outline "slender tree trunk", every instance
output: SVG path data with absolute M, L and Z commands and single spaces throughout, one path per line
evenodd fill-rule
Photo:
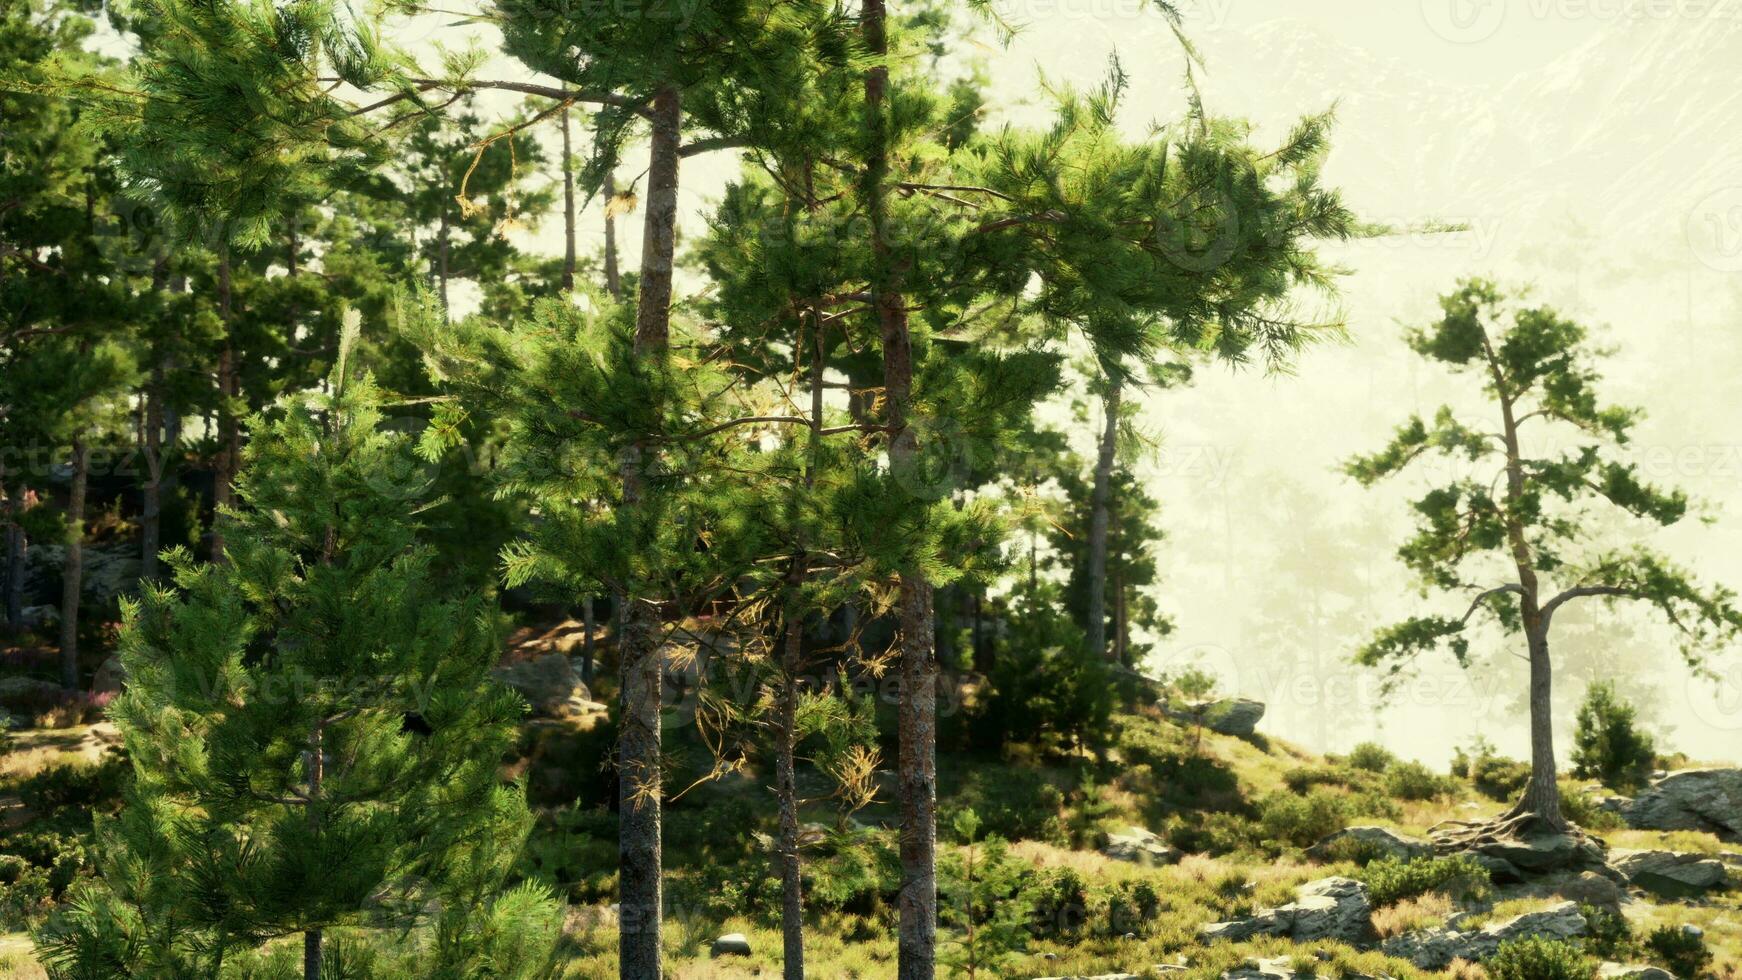
M 1522 516 L 1526 486 L 1514 400 L 1509 380 L 1485 332 L 1482 343 L 1502 415 L 1502 437 L 1506 453 L 1505 526 L 1519 580 L 1521 623 L 1527 640 L 1530 666 L 1530 711 L 1532 754 L 1532 777 L 1520 802 L 1507 814 L 1507 818 L 1530 815 L 1548 830 L 1564 830 L 1569 826 L 1561 809 L 1556 772 L 1552 722 L 1552 666 L 1549 654 L 1547 630 L 1539 604 L 1539 583 Z
M 324 773 L 324 740 L 322 726 L 317 725 L 309 743 L 308 780 L 308 818 L 311 825 L 318 828 L 317 802 L 320 796 Z M 304 932 L 304 980 L 320 980 L 322 974 L 323 956 L 323 934 L 321 929 L 312 929 Z M 332 533 L 329 528 L 329 542 Z
M 899 897 L 898 980 L 931 980 L 935 975 L 935 940 L 937 916 L 935 727 L 937 666 L 933 648 L 932 590 L 921 569 L 901 570 L 897 606 L 901 636 L 899 727 L 900 847 L 903 881 Z M 889 113 L 887 108 L 888 68 L 881 60 L 888 55 L 886 0 L 864 0 L 861 23 L 867 48 L 878 61 L 866 72 L 865 93 L 869 128 L 863 193 L 870 219 L 874 265 L 871 291 L 881 334 L 889 462 L 894 474 L 911 473 L 918 460 L 918 434 L 907 424 L 912 392 L 912 349 L 901 274 L 887 240 L 885 200 L 888 178 Z
M 565 246 L 561 285 L 565 294 L 574 290 L 577 248 L 576 237 L 576 219 L 570 109 L 565 107 L 561 113 L 562 174 L 564 205 L 564 240 Z
M 66 516 L 67 538 L 63 571 L 60 635 L 60 649 L 63 687 L 71 692 L 79 688 L 78 650 L 79 607 L 82 591 L 82 553 L 85 501 L 88 478 L 88 449 L 84 440 L 84 433 L 74 435 L 72 447 L 72 479 Z
M 1111 482 L 1115 458 L 1121 395 L 1118 383 L 1109 379 L 1109 387 L 1103 399 L 1105 417 L 1094 476 L 1089 552 L 1088 584 L 1089 592 L 1086 637 L 1090 655 L 1105 658 L 1109 655 L 1106 634 L 1107 562 Z
M 1126 593 L 1124 582 L 1123 568 L 1119 567 L 1114 571 L 1112 584 L 1115 600 L 1113 615 L 1114 620 L 1113 661 L 1130 668 L 1129 653 L 1128 610 Z
M 449 290 L 451 235 L 447 204 L 445 199 L 440 213 L 437 243 L 437 273 L 438 297 L 444 316 L 450 313 Z
M 143 433 L 143 454 L 147 471 L 141 494 L 141 580 L 152 581 L 158 577 L 158 554 L 161 549 L 161 533 L 164 409 L 164 371 L 160 364 L 153 367 L 147 392 Z
M 582 611 L 584 634 L 583 638 L 582 681 L 588 686 L 590 694 L 593 681 L 595 656 L 594 633 L 596 620 L 593 596 L 589 595 L 582 600 Z
M 779 689 L 776 705 L 776 792 L 779 809 L 779 852 L 783 893 L 782 920 L 784 980 L 801 980 L 805 977 L 802 872 L 800 848 L 799 799 L 796 783 L 797 714 L 803 669 L 803 626 L 806 613 L 798 604 L 798 595 L 809 570 L 808 550 L 801 538 L 787 575 L 788 592 Z M 814 490 L 822 446 L 822 427 L 824 415 L 825 347 L 821 317 L 813 310 L 809 380 L 810 407 L 804 489 L 807 494 Z
M 621 278 L 619 268 L 616 235 L 616 222 L 612 206 L 617 191 L 614 174 L 608 171 L 604 176 L 602 190 L 605 202 L 604 233 L 604 254 L 603 259 L 607 290 L 612 297 L 620 299 L 622 295 Z
M 660 714 L 663 678 L 654 608 L 633 595 L 620 595 L 621 718 L 619 791 L 620 821 L 620 975 L 623 980 L 658 980 L 662 974 L 660 942 L 662 909 L 661 822 L 662 811 Z M 668 83 L 657 90 L 651 108 L 652 136 L 637 312 L 636 349 L 640 357 L 662 359 L 668 347 L 682 119 L 680 88 Z M 636 445 L 626 448 L 621 466 L 624 505 L 632 508 L 640 504 L 653 451 L 649 446 Z
M 24 533 L 19 520 L 23 510 L 21 498 L 23 493 L 22 485 L 15 488 L 7 483 L 4 462 L 0 460 L 0 496 L 4 496 L 4 522 L 0 529 L 4 536 L 4 560 L 3 570 L 5 578 L 4 603 L 9 634 L 16 636 L 22 631 L 22 611 L 24 553 L 25 547 Z
M 233 482 L 239 464 L 240 446 L 240 433 L 235 404 L 239 389 L 235 359 L 232 307 L 232 281 L 229 249 L 227 245 L 222 248 L 218 270 L 218 299 L 220 318 L 224 326 L 225 335 L 218 366 L 218 385 L 220 400 L 218 412 L 218 432 L 219 446 L 214 469 L 214 513 L 211 543 L 211 562 L 220 564 L 226 561 L 223 510 L 233 504 Z
M 797 712 L 802 651 L 802 621 L 789 616 L 785 626 L 780 687 L 776 705 L 776 792 L 779 809 L 779 855 L 783 897 L 782 906 L 783 980 L 805 980 L 802 869 L 799 847 L 800 832 L 796 778 Z
M 1523 796 L 1510 815 L 1532 814 L 1549 830 L 1565 830 L 1569 825 L 1562 810 L 1558 779 L 1552 716 L 1552 664 L 1546 632 L 1540 625 L 1529 629 L 1530 690 L 1529 699 L 1532 774 Z

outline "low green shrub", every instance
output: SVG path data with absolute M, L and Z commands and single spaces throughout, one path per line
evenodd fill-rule
M 1122 936 L 1128 933 L 1148 935 L 1161 908 L 1161 897 L 1152 884 L 1143 879 L 1121 881 L 1107 896 L 1106 932 L 1113 936 Z
M 1491 877 L 1489 871 L 1467 855 L 1452 856 L 1419 858 L 1406 862 L 1394 857 L 1385 857 L 1368 863 L 1360 877 L 1367 886 L 1370 900 L 1375 907 L 1383 907 L 1436 890 L 1462 900 L 1479 900 L 1491 890 Z
M 1049 867 L 1036 870 L 1025 879 L 1021 894 L 1031 910 L 1030 931 L 1036 938 L 1059 939 L 1078 936 L 1087 924 L 1088 912 L 1088 886 L 1078 871 L 1067 867 Z
M 1598 971 L 1597 963 L 1585 955 L 1578 945 L 1568 942 L 1534 936 L 1501 944 L 1496 954 L 1484 964 L 1490 980 L 1594 980 Z
M 1456 791 L 1457 783 L 1433 772 L 1419 762 L 1404 761 L 1395 763 L 1385 772 L 1385 790 L 1396 799 L 1415 801 L 1431 800 L 1449 795 Z
M 1347 756 L 1346 762 L 1351 767 L 1376 773 L 1384 773 L 1398 761 L 1396 756 L 1382 746 L 1374 742 L 1363 742 L 1353 748 Z
M 1068 846 L 1070 835 L 1064 821 L 1065 794 L 1043 771 L 999 767 L 973 771 L 967 776 L 940 816 L 940 822 L 953 821 L 956 815 L 971 808 L 982 832 L 1009 840 L 1036 840 Z
M 1645 940 L 1645 947 L 1661 961 L 1664 966 L 1679 977 L 1702 977 L 1714 959 L 1702 935 L 1688 931 L 1683 927 L 1672 925 L 1663 925 L 1653 930 Z
M 1590 830 L 1619 830 L 1627 828 L 1626 822 L 1618 813 L 1601 809 L 1594 797 L 1577 784 L 1562 782 L 1561 787 L 1561 796 L 1563 815 L 1575 824 Z
M 1655 765 L 1656 749 L 1654 739 L 1638 723 L 1634 706 L 1620 695 L 1612 681 L 1600 681 L 1591 684 L 1578 711 L 1571 758 L 1573 774 L 1579 778 L 1598 779 L 1606 786 L 1623 791 L 1633 791 L 1642 786 Z
M 1325 790 L 1315 790 L 1303 795 L 1286 792 L 1272 793 L 1259 802 L 1259 827 L 1267 843 L 1306 848 L 1326 836 L 1347 826 L 1354 812 L 1349 795 Z
M 1491 742 L 1478 736 L 1469 746 L 1456 748 L 1451 768 L 1452 775 L 1469 780 L 1479 792 L 1491 799 L 1502 801 L 1513 800 L 1530 780 L 1530 767 L 1528 763 L 1500 756 Z

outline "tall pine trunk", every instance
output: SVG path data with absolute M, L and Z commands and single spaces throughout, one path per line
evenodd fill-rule
M 234 402 L 239 392 L 233 331 L 232 298 L 232 272 L 229 248 L 226 244 L 222 249 L 218 269 L 218 296 L 219 312 L 225 335 L 218 365 L 218 386 L 220 401 L 218 412 L 218 434 L 219 446 L 214 469 L 214 512 L 211 542 L 211 559 L 215 564 L 226 561 L 223 511 L 233 503 L 233 483 L 240 461 L 240 429 Z
M 561 113 L 562 176 L 564 207 L 564 260 L 562 270 L 561 285 L 564 293 L 574 290 L 577 254 L 576 231 L 576 221 L 570 109 L 565 107 Z
M 662 810 L 660 714 L 663 676 L 655 608 L 641 596 L 620 596 L 621 724 L 619 778 L 620 832 L 620 977 L 624 980 L 657 980 L 661 975 L 660 945 L 662 906 L 661 824 Z M 669 82 L 657 91 L 651 107 L 652 134 L 640 280 L 636 314 L 636 352 L 643 358 L 664 359 L 668 343 L 675 245 L 679 156 L 682 122 L 681 91 Z M 626 448 L 621 465 L 624 505 L 633 508 L 641 502 L 654 450 L 644 444 Z
M 613 204 L 616 194 L 616 185 L 614 173 L 607 171 L 603 178 L 602 193 L 606 203 L 604 221 L 604 253 L 603 260 L 607 291 L 614 298 L 620 299 L 622 294 L 621 278 L 619 268 L 616 235 L 616 223 Z
M 1111 483 L 1115 459 L 1121 392 L 1119 384 L 1109 379 L 1109 389 L 1103 397 L 1105 417 L 1103 433 L 1100 439 L 1092 493 L 1092 510 L 1089 548 L 1087 638 L 1090 655 L 1107 658 L 1106 620 L 1107 568 Z
M 324 776 L 324 741 L 322 725 L 318 723 L 309 741 L 308 760 L 308 798 L 306 802 L 308 818 L 311 828 L 318 833 L 319 819 L 317 808 Z M 304 980 L 320 980 L 323 966 L 323 931 L 316 927 L 304 932 Z M 328 541 L 332 541 L 332 533 L 329 527 Z
M 777 798 L 779 809 L 779 852 L 783 893 L 782 920 L 784 980 L 801 980 L 805 977 L 802 872 L 800 848 L 799 799 L 796 783 L 797 713 L 803 669 L 803 611 L 796 600 L 809 569 L 808 550 L 801 539 L 787 576 L 788 596 L 776 712 Z M 810 412 L 804 487 L 806 494 L 814 490 L 822 446 L 825 385 L 825 347 L 822 318 L 812 310 L 813 334 L 809 376 Z
M 437 274 L 438 296 L 442 312 L 446 315 L 450 313 L 449 289 L 451 240 L 451 233 L 447 202 L 444 196 L 440 213 L 437 241 Z
M 72 478 L 66 517 L 67 538 L 63 570 L 63 586 L 61 607 L 60 648 L 62 683 L 67 690 L 74 691 L 79 688 L 78 647 L 79 609 L 82 592 L 82 554 L 85 502 L 88 477 L 88 450 L 83 432 L 74 436 L 72 447 Z
M 1527 626 L 1530 671 L 1529 710 L 1531 745 L 1531 777 L 1522 798 L 1511 815 L 1531 814 L 1548 830 L 1565 830 L 1568 825 L 1562 810 L 1558 779 L 1552 715 L 1552 663 L 1545 629 L 1540 623 Z
M 163 430 L 164 426 L 164 370 L 160 364 L 153 367 L 146 395 L 145 416 L 143 428 L 143 452 L 146 469 L 146 479 L 141 489 L 141 580 L 152 581 L 158 577 L 158 554 L 161 549 L 162 480 L 164 468 Z
M 782 890 L 783 980 L 805 980 L 804 958 L 802 868 L 799 847 L 800 830 L 796 781 L 797 710 L 799 698 L 798 685 L 802 652 L 802 620 L 789 616 L 785 624 L 780 686 L 776 703 L 776 793 L 779 811 L 779 836 L 778 845 Z
M 901 639 L 898 720 L 899 747 L 898 760 L 901 822 L 900 847 L 903 881 L 899 897 L 898 980 L 931 980 L 935 975 L 935 943 L 937 914 L 936 849 L 936 779 L 935 750 L 937 666 L 933 652 L 932 588 L 921 570 L 911 568 L 900 570 L 897 609 Z M 918 461 L 918 435 L 907 423 L 912 393 L 913 362 L 908 320 L 899 269 L 890 251 L 885 229 L 890 127 L 887 105 L 888 71 L 887 11 L 884 0 L 865 0 L 861 22 L 867 48 L 878 61 L 867 72 L 865 82 L 867 137 L 864 195 L 870 220 L 874 265 L 871 289 L 881 337 L 890 468 L 900 478 L 911 475 Z
M 7 484 L 4 463 L 0 461 L 0 495 L 4 495 L 4 524 L 0 529 L 4 536 L 4 564 L 0 571 L 4 571 L 4 604 L 9 634 L 16 636 L 22 629 L 25 536 L 20 521 L 23 508 L 21 500 L 23 492 L 22 484 L 15 488 Z

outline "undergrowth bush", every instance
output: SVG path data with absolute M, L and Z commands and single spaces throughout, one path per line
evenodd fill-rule
M 1491 980 L 1593 980 L 1597 974 L 1597 964 L 1574 943 L 1537 937 L 1528 937 L 1502 944 L 1494 956 L 1484 964 Z
M 1406 862 L 1394 857 L 1385 857 L 1367 864 L 1360 876 L 1367 886 L 1371 902 L 1377 908 L 1435 891 L 1460 900 L 1481 900 L 1491 891 L 1491 877 L 1488 870 L 1466 854 L 1452 856 L 1419 858 Z

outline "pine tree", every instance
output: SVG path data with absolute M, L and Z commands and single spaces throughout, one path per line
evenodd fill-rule
M 1416 501 L 1417 531 L 1397 552 L 1425 589 L 1458 595 L 1469 603 L 1462 615 L 1417 615 L 1382 630 L 1357 655 L 1360 662 L 1399 674 L 1419 655 L 1443 649 L 1469 664 L 1472 624 L 1486 612 L 1506 634 L 1522 638 L 1530 667 L 1529 698 L 1532 775 L 1522 798 L 1495 826 L 1475 826 L 1465 837 L 1568 830 L 1558 788 L 1552 708 L 1553 661 L 1549 640 L 1554 614 L 1569 602 L 1588 597 L 1638 600 L 1662 615 L 1680 633 L 1683 656 L 1697 665 L 1706 651 L 1742 637 L 1742 616 L 1733 593 L 1721 587 L 1702 587 L 1672 562 L 1643 546 L 1616 546 L 1603 533 L 1608 515 L 1621 517 L 1637 529 L 1673 526 L 1688 517 L 1689 503 L 1683 493 L 1647 484 L 1624 454 L 1640 410 L 1603 404 L 1598 397 L 1600 350 L 1592 344 L 1585 328 L 1545 306 L 1525 306 L 1485 281 L 1474 280 L 1441 298 L 1442 318 L 1407 335 L 1411 350 L 1467 381 L 1489 402 L 1498 425 L 1466 421 L 1448 405 L 1428 419 L 1411 417 L 1382 451 L 1350 460 L 1346 471 L 1367 487 L 1434 456 L 1453 461 L 1468 474 L 1431 489 Z M 1567 440 L 1556 450 L 1538 432 Z
M 368 376 L 349 377 L 342 347 L 329 395 L 294 398 L 276 418 L 254 420 L 227 541 L 227 563 L 198 565 L 184 548 L 166 553 L 174 584 L 149 586 L 126 607 L 121 660 L 129 683 L 113 707 L 135 774 L 123 812 L 99 824 L 102 881 L 80 892 L 40 939 L 45 961 L 57 977 L 219 976 L 224 966 L 274 938 L 302 933 L 303 977 L 318 978 L 328 955 L 344 961 L 369 949 L 369 928 L 414 932 L 423 942 L 393 942 L 402 975 L 535 977 L 548 958 L 560 920 L 555 903 L 535 886 L 507 889 L 503 883 L 531 821 L 520 786 L 504 784 L 498 768 L 525 705 L 486 675 L 499 649 L 484 596 L 447 597 L 431 574 L 432 554 L 419 541 L 419 502 L 399 480 L 412 450 L 406 438 L 380 429 L 379 393 Z

